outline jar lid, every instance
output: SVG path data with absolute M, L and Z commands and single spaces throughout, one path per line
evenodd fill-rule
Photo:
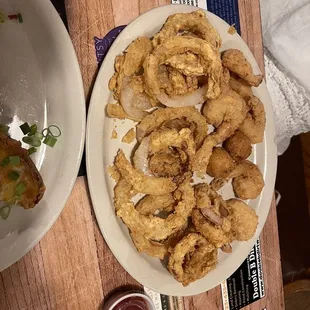
M 151 299 L 146 295 L 141 293 L 129 292 L 125 292 L 116 295 L 109 299 L 107 303 L 104 305 L 103 310 L 155 310 L 155 307 Z

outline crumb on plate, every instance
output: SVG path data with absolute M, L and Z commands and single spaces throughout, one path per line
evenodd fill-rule
M 125 143 L 128 143 L 129 144 L 133 142 L 135 138 L 135 129 L 133 128 L 131 128 L 123 137 L 121 141 Z

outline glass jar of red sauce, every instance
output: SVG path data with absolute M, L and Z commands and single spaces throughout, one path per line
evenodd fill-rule
M 152 301 L 148 296 L 141 293 L 128 292 L 124 292 L 116 295 L 109 299 L 107 303 L 104 305 L 103 310 L 155 310 L 155 307 Z

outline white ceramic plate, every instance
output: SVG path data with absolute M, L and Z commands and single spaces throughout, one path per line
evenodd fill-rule
M 159 260 L 137 252 L 131 240 L 126 226 L 115 215 L 115 211 L 113 207 L 113 191 L 114 183 L 107 171 L 108 166 L 112 164 L 118 149 L 122 148 L 128 156 L 133 148 L 134 142 L 130 145 L 121 142 L 121 138 L 134 124 L 130 121 L 114 121 L 105 116 L 105 105 L 113 101 L 112 95 L 108 88 L 108 82 L 114 71 L 114 62 L 115 56 L 123 52 L 132 41 L 139 36 L 152 36 L 160 29 L 168 16 L 174 13 L 193 11 L 193 7 L 181 5 L 170 5 L 154 9 L 140 16 L 126 27 L 115 41 L 105 59 L 101 67 L 93 92 L 89 111 L 87 133 L 87 170 L 91 196 L 99 225 L 102 233 L 111 250 L 123 267 L 140 283 L 158 292 L 169 295 L 194 295 L 213 288 L 232 274 L 243 261 L 253 246 L 263 227 L 269 210 L 274 188 L 276 165 L 276 148 L 274 142 L 274 129 L 272 109 L 270 100 L 266 86 L 264 82 L 253 92 L 264 102 L 267 118 L 266 130 L 264 142 L 254 147 L 251 160 L 258 164 L 264 176 L 266 185 L 260 197 L 255 200 L 250 201 L 250 206 L 255 209 L 259 217 L 259 225 L 253 239 L 247 242 L 233 243 L 233 253 L 229 255 L 222 252 L 219 255 L 219 263 L 216 269 L 202 279 L 184 287 L 174 279 L 162 265 Z M 259 72 L 258 66 L 251 52 L 239 35 L 231 35 L 227 33 L 229 25 L 213 14 L 207 13 L 209 19 L 219 32 L 223 40 L 222 49 L 235 48 L 240 49 L 251 63 L 255 71 Z M 233 197 L 231 186 L 227 184 L 222 193 L 225 198 Z M 118 135 L 118 139 L 110 140 L 112 130 L 116 123 Z
M 37 243 L 49 229 L 58 217 L 63 208 L 75 182 L 83 150 L 85 131 L 85 104 L 82 80 L 76 56 L 69 36 L 60 18 L 49 0 L 30 0 L 26 1 L 10 0 L 0 0 L 1 8 L 7 14 L 21 12 L 24 20 L 23 24 L 8 20 L 0 26 L 1 55 L 0 60 L 0 123 L 11 125 L 10 133 L 13 138 L 21 139 L 22 133 L 18 126 L 26 121 L 31 124 L 36 123 L 41 130 L 48 125 L 56 124 L 62 129 L 62 135 L 53 149 L 43 145 L 33 158 L 42 175 L 47 190 L 42 200 L 34 209 L 26 211 L 19 207 L 13 208 L 9 218 L 4 221 L 0 218 L 0 271 L 4 269 L 19 259 Z

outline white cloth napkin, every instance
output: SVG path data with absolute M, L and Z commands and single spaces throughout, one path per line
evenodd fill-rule
M 282 154 L 288 147 L 291 137 L 302 132 L 310 131 L 310 4 L 309 0 L 261 0 L 262 24 L 265 52 L 265 60 L 266 78 L 267 84 L 273 104 L 276 127 L 276 142 L 278 146 L 278 154 Z

